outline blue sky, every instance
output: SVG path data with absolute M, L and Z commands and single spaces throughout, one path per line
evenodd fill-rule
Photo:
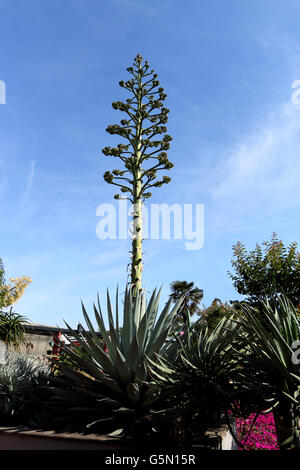
M 0 0 L 0 79 L 6 83 L 6 105 L 0 104 L 0 255 L 3 259 L 8 277 L 30 275 L 33 281 L 14 308 L 34 322 L 51 325 L 63 325 L 63 319 L 75 326 L 82 319 L 80 302 L 81 298 L 90 312 L 98 291 L 103 296 L 108 285 L 111 292 L 125 286 L 130 245 L 129 241 L 99 240 L 96 235 L 96 209 L 99 204 L 113 202 L 114 188 L 103 181 L 102 174 L 116 165 L 101 153 L 102 147 L 117 143 L 105 130 L 108 124 L 118 122 L 121 115 L 111 107 L 111 102 L 123 98 L 119 80 L 128 78 L 126 69 L 139 52 L 155 70 L 168 96 L 166 105 L 170 109 L 168 131 L 174 139 L 168 156 L 175 166 L 169 174 L 172 178 L 171 183 L 155 191 L 150 202 L 205 204 L 205 242 L 200 251 L 185 251 L 184 241 L 150 240 L 145 242 L 144 287 L 150 292 L 154 287 L 163 285 L 162 305 L 166 300 L 171 282 L 178 279 L 191 281 L 204 290 L 204 304 L 208 306 L 215 297 L 227 300 L 238 298 L 227 275 L 232 257 L 232 245 L 240 240 L 250 249 L 276 232 L 286 244 L 299 240 L 300 105 L 292 102 L 292 82 L 300 79 L 300 57 L 299 2 L 291 0 L 191 0 L 187 2 L 176 0 L 63 0 Z

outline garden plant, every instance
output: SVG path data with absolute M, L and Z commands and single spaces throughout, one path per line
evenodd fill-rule
M 259 315 L 257 315 L 257 309 L 248 305 L 243 306 L 244 315 L 239 318 L 244 331 L 241 339 L 244 343 L 244 349 L 240 352 L 243 381 L 251 396 L 259 395 L 265 401 L 265 411 L 273 411 L 278 442 L 281 449 L 290 448 L 300 448 L 299 433 L 300 403 L 299 399 L 300 383 L 299 363 L 293 360 L 294 352 L 293 345 L 299 341 L 300 333 L 300 325 L 296 309 L 292 302 L 283 295 L 277 297 L 275 306 L 266 301 L 260 302 Z
M 42 398 L 39 391 L 40 387 L 47 385 L 48 378 L 51 372 L 50 367 L 36 358 L 26 356 L 12 352 L 7 355 L 6 362 L 0 365 L 0 414 L 1 424 L 23 424 L 30 425 L 31 421 L 34 422 L 35 417 L 43 412 L 43 404 L 40 409 L 37 402 L 38 397 Z
M 117 431 L 128 436 L 132 435 L 134 421 L 141 416 L 147 414 L 157 399 L 157 395 L 148 382 L 149 378 L 147 363 L 163 350 L 173 319 L 182 301 L 181 299 L 172 308 L 172 299 L 169 300 L 159 316 L 158 315 L 160 292 L 153 292 L 148 303 L 144 293 L 138 292 L 134 296 L 132 288 L 127 288 L 125 292 L 122 313 L 119 315 L 119 295 L 117 289 L 114 319 L 109 292 L 107 292 L 107 313 L 109 321 L 109 328 L 107 332 L 99 299 L 94 309 L 97 331 L 82 304 L 83 314 L 88 329 L 80 336 L 67 325 L 71 333 L 81 345 L 90 359 L 83 358 L 65 345 L 64 349 L 78 367 L 78 371 L 64 362 L 56 362 L 56 369 L 61 372 L 50 379 L 52 395 L 51 403 L 56 410 L 61 410 L 60 419 L 65 415 L 65 423 L 71 422 L 86 429 L 95 430 L 107 433 Z M 98 331 L 103 339 L 99 338 Z
M 112 184 L 120 188 L 122 195 L 116 194 L 115 199 L 126 198 L 133 204 L 132 248 L 131 255 L 131 284 L 136 289 L 142 289 L 142 271 L 143 267 L 142 246 L 143 237 L 142 218 L 142 207 L 144 200 L 152 196 L 148 189 L 159 187 L 170 182 L 170 176 L 164 176 L 157 180 L 157 172 L 171 169 L 173 165 L 168 158 L 167 152 L 170 146 L 171 136 L 166 134 L 167 130 L 166 126 L 169 110 L 163 104 L 167 97 L 157 78 L 157 74 L 150 68 L 149 63 L 138 54 L 134 60 L 133 65 L 126 69 L 131 76 L 130 80 L 118 82 L 120 86 L 128 92 L 130 97 L 126 99 L 126 102 L 118 101 L 112 103 L 113 108 L 126 114 L 126 119 L 122 119 L 119 124 L 109 125 L 106 130 L 109 134 L 121 136 L 127 142 L 119 144 L 115 147 L 105 146 L 102 151 L 104 155 L 118 158 L 122 163 L 122 168 L 105 172 L 104 179 L 107 183 Z
M 123 101 L 112 102 L 113 108 L 126 114 L 126 118 L 107 127 L 107 132 L 126 140 L 115 147 L 105 146 L 102 151 L 104 155 L 119 158 L 123 167 L 105 172 L 103 180 L 121 189 L 114 199 L 127 198 L 133 205 L 133 223 L 130 280 L 121 296 L 117 288 L 114 303 L 107 289 L 105 316 L 99 298 L 93 308 L 93 320 L 82 302 L 82 312 L 85 323 L 79 334 L 66 323 L 69 333 L 76 341 L 76 347 L 60 344 L 61 353 L 58 358 L 52 358 L 50 368 L 33 360 L 17 355 L 8 355 L 5 364 L 0 365 L 0 417 L 2 422 L 19 423 L 50 429 L 99 433 L 131 439 L 135 446 L 157 445 L 182 449 L 198 445 L 210 424 L 227 422 L 232 435 L 242 449 L 255 447 L 253 433 L 262 433 L 264 425 L 276 431 L 276 445 L 280 450 L 300 448 L 300 374 L 293 347 L 300 340 L 299 303 L 300 257 L 295 242 L 286 249 L 275 233 L 263 252 L 259 245 L 249 254 L 242 243 L 235 244 L 233 266 L 236 272 L 230 275 L 237 292 L 245 296 L 244 300 L 224 304 L 216 298 L 206 310 L 199 308 L 204 293 L 193 282 L 175 281 L 171 284 L 171 294 L 163 309 L 159 312 L 161 290 L 155 289 L 148 298 L 142 286 L 143 250 L 142 210 L 145 200 L 151 197 L 149 190 L 170 182 L 169 176 L 158 177 L 158 172 L 173 168 L 167 154 L 172 139 L 167 133 L 166 125 L 169 111 L 163 104 L 167 96 L 148 63 L 138 54 L 128 72 L 132 78 L 118 83 L 130 97 Z M 11 279 L 11 284 L 6 284 L 3 264 L 0 259 L 0 339 L 16 350 L 24 339 L 24 323 L 26 319 L 12 310 L 12 306 L 20 297 L 31 280 L 27 277 Z M 272 437 L 265 431 L 265 441 L 259 448 L 270 448 Z M 196 312 L 201 319 L 192 324 L 191 318 Z
M 28 319 L 14 311 L 12 305 L 18 301 L 31 281 L 29 277 L 25 276 L 18 278 L 11 278 L 10 280 L 11 284 L 7 284 L 5 278 L 5 272 L 2 260 L 0 257 L 0 341 L 4 342 L 8 348 L 19 349 L 20 345 L 25 342 L 25 330 L 24 325 Z

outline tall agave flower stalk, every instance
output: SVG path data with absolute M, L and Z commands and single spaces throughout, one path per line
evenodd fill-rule
M 133 296 L 132 289 L 128 288 L 125 292 L 123 307 L 123 323 L 121 327 L 119 320 L 119 298 L 117 289 L 116 297 L 115 318 L 114 317 L 109 294 L 107 291 L 107 302 L 108 328 L 106 328 L 99 298 L 94 310 L 97 330 L 93 325 L 83 304 L 82 306 L 83 314 L 88 330 L 83 328 L 82 337 L 66 323 L 70 331 L 87 354 L 90 359 L 83 359 L 70 348 L 65 346 L 65 350 L 78 366 L 80 372 L 74 370 L 66 364 L 57 363 L 62 375 L 53 379 L 54 403 L 63 402 L 63 407 L 71 413 L 81 414 L 83 419 L 89 427 L 104 424 L 105 432 L 115 429 L 123 418 L 130 423 L 130 417 L 135 417 L 146 412 L 155 401 L 157 397 L 153 390 L 146 385 L 149 377 L 147 363 L 149 359 L 154 359 L 156 353 L 160 352 L 165 344 L 173 317 L 180 306 L 181 300 L 171 309 L 172 302 L 170 299 L 158 317 L 160 292 L 154 290 L 147 304 L 145 294 L 138 292 Z
M 134 60 L 133 65 L 127 69 L 131 77 L 130 81 L 120 81 L 119 85 L 129 93 L 130 97 L 124 102 L 118 101 L 112 103 L 113 108 L 126 114 L 126 118 L 121 120 L 119 124 L 109 125 L 106 130 L 109 134 L 122 136 L 125 140 L 125 144 L 120 144 L 116 147 L 105 146 L 102 151 L 104 155 L 120 158 L 124 167 L 122 170 L 116 169 L 111 172 L 107 170 L 103 175 L 106 182 L 119 187 L 122 195 L 116 194 L 114 199 L 128 199 L 133 205 L 132 219 L 133 223 L 131 263 L 131 284 L 135 290 L 141 290 L 142 268 L 143 270 L 142 249 L 143 234 L 142 225 L 142 208 L 144 201 L 152 195 L 149 189 L 153 187 L 159 187 L 170 182 L 168 175 L 157 180 L 157 172 L 161 170 L 169 170 L 174 166 L 169 160 L 166 152 L 170 146 L 171 136 L 166 133 L 167 129 L 165 125 L 167 123 L 169 110 L 162 105 L 167 96 L 157 80 L 157 76 L 146 61 L 138 54 Z M 163 134 L 165 134 L 161 140 L 157 138 Z

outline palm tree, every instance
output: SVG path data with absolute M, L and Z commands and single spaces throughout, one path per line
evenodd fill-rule
M 194 287 L 194 282 L 180 281 L 175 281 L 170 284 L 171 291 L 170 298 L 175 302 L 179 300 L 183 295 L 185 296 L 182 304 L 175 318 L 174 317 L 173 325 L 176 329 L 180 326 L 187 324 L 189 316 L 200 313 L 199 305 L 203 297 L 203 290 L 198 288 L 199 287 Z

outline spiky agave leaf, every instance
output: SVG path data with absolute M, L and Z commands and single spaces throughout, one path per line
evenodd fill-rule
M 83 402 L 89 399 L 89 410 L 93 404 L 95 408 L 95 423 L 107 418 L 119 408 L 124 407 L 135 415 L 141 413 L 155 401 L 157 395 L 147 385 L 149 374 L 147 368 L 147 360 L 160 352 L 167 338 L 173 318 L 181 304 L 181 299 L 172 309 L 169 301 L 157 319 L 161 289 L 153 292 L 147 304 L 145 293 L 138 293 L 134 296 L 131 288 L 126 288 L 123 305 L 123 326 L 119 328 L 119 309 L 117 296 L 115 320 L 109 294 L 107 291 L 107 309 L 109 329 L 106 328 L 99 298 L 97 308 L 94 304 L 95 318 L 99 331 L 96 331 L 88 314 L 82 303 L 82 309 L 87 329 L 82 328 L 82 337 L 66 323 L 71 335 L 79 342 L 89 359 L 84 359 L 75 352 L 68 346 L 64 346 L 65 353 L 70 355 L 73 361 L 77 364 L 79 371 L 74 371 L 69 365 L 57 363 L 60 373 L 68 379 L 69 400 L 67 400 L 68 393 L 58 393 L 59 381 L 62 377 L 52 378 L 53 386 L 54 402 L 60 401 L 70 411 L 79 413 L 79 408 L 83 409 Z M 98 418 L 101 407 L 105 404 L 102 418 Z M 105 352 L 103 341 L 104 341 L 109 353 Z M 81 380 L 82 373 L 88 375 Z M 80 408 L 75 404 L 80 401 Z M 113 418 L 109 423 L 115 423 Z M 82 399 L 76 399 L 80 395 Z
M 259 314 L 252 308 L 244 307 L 244 316 L 242 320 L 251 340 L 248 346 L 253 356 L 256 369 L 260 369 L 259 374 L 263 380 L 262 390 L 270 390 L 270 403 L 274 410 L 275 423 L 285 419 L 286 427 L 290 427 L 291 439 L 284 442 L 280 442 L 282 437 L 278 435 L 280 448 L 284 447 L 287 443 L 299 449 L 299 436 L 297 437 L 298 428 L 295 424 L 300 418 L 300 401 L 296 398 L 299 388 L 299 364 L 293 363 L 293 343 L 298 341 L 300 337 L 300 325 L 296 308 L 285 295 L 278 295 L 275 304 L 271 305 L 268 301 L 260 303 Z M 248 382 L 250 388 L 252 384 L 251 370 L 254 369 L 248 363 Z
M 194 414 L 201 413 L 211 413 L 221 408 L 225 400 L 229 402 L 231 398 L 230 393 L 234 393 L 232 379 L 238 371 L 239 365 L 238 356 L 232 353 L 231 346 L 234 339 L 232 332 L 237 328 L 236 324 L 228 319 L 223 319 L 211 333 L 205 326 L 197 331 L 190 328 L 181 337 L 177 337 L 178 347 L 172 346 L 165 350 L 165 355 L 157 355 L 155 359 L 149 359 L 150 368 L 153 381 L 160 389 L 162 387 L 169 396 L 172 403 L 176 402 L 182 411 L 186 405 L 189 409 L 192 405 Z
M 291 410 L 299 419 L 300 413 L 300 403 L 296 401 L 294 395 L 299 386 L 299 365 L 293 363 L 293 343 L 300 339 L 300 325 L 296 309 L 285 295 L 278 295 L 273 305 L 266 301 L 261 301 L 257 309 L 243 304 L 243 315 L 239 318 L 244 330 L 244 337 L 247 351 L 240 354 L 243 367 L 244 385 L 250 393 L 258 390 L 266 405 L 266 408 L 274 410 L 275 423 L 278 416 L 282 417 L 282 409 L 286 422 L 290 421 L 291 433 L 294 437 L 290 440 L 295 446 L 300 444 L 294 440 L 295 434 L 292 428 L 292 417 L 287 416 Z M 278 437 L 280 446 L 284 446 Z
M 247 358 L 253 360 L 251 365 L 249 361 L 250 370 L 254 364 L 261 370 L 261 373 L 266 374 L 271 385 L 279 391 L 284 391 L 283 384 L 290 385 L 295 389 L 299 374 L 299 367 L 292 362 L 293 352 L 292 346 L 293 342 L 298 340 L 300 336 L 300 327 L 295 308 L 284 295 L 277 298 L 277 305 L 273 308 L 269 302 L 261 302 L 261 308 L 258 315 L 256 310 L 247 306 L 243 306 L 244 316 L 240 318 L 245 330 L 248 334 L 248 350 L 254 353 Z

